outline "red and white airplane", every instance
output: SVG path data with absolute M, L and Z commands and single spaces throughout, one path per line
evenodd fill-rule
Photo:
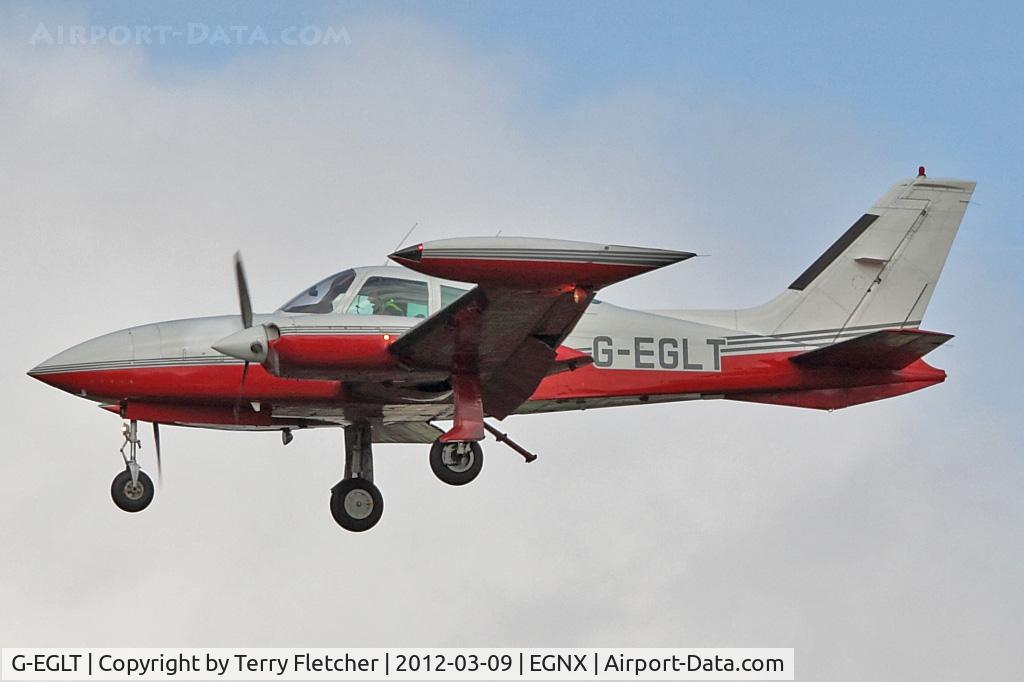
M 430 466 L 443 482 L 460 486 L 474 480 L 483 466 L 480 442 L 488 431 L 529 460 L 535 458 L 485 421 L 511 415 L 717 398 L 831 410 L 908 393 L 944 381 L 946 374 L 920 359 L 952 336 L 918 329 L 975 186 L 973 182 L 927 178 L 922 167 L 917 178 L 899 182 L 778 296 L 759 307 L 730 310 L 630 310 L 594 299 L 600 288 L 692 257 L 686 252 L 531 238 L 490 237 L 436 240 L 396 251 L 389 258 L 407 268 L 368 267 L 345 270 L 310 286 L 270 315 L 253 315 L 241 262 L 235 259 L 242 314 L 154 323 L 107 334 L 67 349 L 29 371 L 31 377 L 99 404 L 123 419 L 125 469 L 113 481 L 111 492 L 116 506 L 134 513 L 150 505 L 155 486 L 137 464 L 138 420 L 152 423 L 159 467 L 159 424 L 230 429 L 280 430 L 286 445 L 297 428 L 341 426 L 345 434 L 345 473 L 331 491 L 330 508 L 336 522 L 350 531 L 368 530 L 382 517 L 383 499 L 373 482 L 372 443 L 430 443 Z M 453 420 L 447 432 L 432 423 Z

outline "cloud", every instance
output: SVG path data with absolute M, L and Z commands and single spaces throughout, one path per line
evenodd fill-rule
M 530 99 L 528 83 L 543 65 L 470 47 L 452 29 L 380 16 L 347 25 L 353 44 L 337 49 L 244 53 L 220 65 L 156 73 L 143 51 L 127 47 L 30 49 L 14 23 L 0 45 L 0 124 L 6 144 L 0 195 L 8 333 L 4 357 L 7 455 L 0 460 L 1 638 L 6 645 L 368 646 L 408 642 L 424 645 L 795 646 L 802 675 L 823 679 L 1004 677 L 1019 667 L 1021 587 L 1011 569 L 1022 562 L 1019 445 L 1011 408 L 976 409 L 986 387 L 967 373 L 929 392 L 832 414 L 729 403 L 687 404 L 511 419 L 508 428 L 543 457 L 529 466 L 491 442 L 482 478 L 465 489 L 447 489 L 431 477 L 424 447 L 379 446 L 376 469 L 387 507 L 381 526 L 363 537 L 342 533 L 327 515 L 327 491 L 342 473 L 340 432 L 304 432 L 284 451 L 275 436 L 167 429 L 164 439 L 167 484 L 145 515 L 116 513 L 105 495 L 119 462 L 117 419 L 23 377 L 24 370 L 74 342 L 126 325 L 235 310 L 229 254 L 244 250 L 257 308 L 271 309 L 308 283 L 351 264 L 378 263 L 415 221 L 418 239 L 498 232 L 677 247 L 715 254 L 607 291 L 608 300 L 651 308 L 754 304 L 783 286 L 904 170 L 881 129 L 814 102 L 785 108 L 699 85 L 674 93 L 638 86 L 548 108 Z M 984 371 L 977 340 L 967 337 L 947 364 Z M 965 310 L 954 287 L 942 286 L 935 305 Z M 983 275 L 983 264 L 959 262 L 960 284 Z

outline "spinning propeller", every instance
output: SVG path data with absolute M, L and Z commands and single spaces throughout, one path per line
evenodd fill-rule
M 268 357 L 269 335 L 266 326 L 261 324 L 254 326 L 251 299 L 240 252 L 236 252 L 234 260 L 236 284 L 240 306 L 243 329 L 222 339 L 211 347 L 222 354 L 244 360 L 243 369 L 234 408 L 234 415 L 237 423 L 245 383 L 251 361 L 264 363 Z
M 240 304 L 243 328 L 248 328 L 252 327 L 252 320 L 253 316 L 250 296 L 240 251 L 235 253 L 234 259 L 236 283 Z

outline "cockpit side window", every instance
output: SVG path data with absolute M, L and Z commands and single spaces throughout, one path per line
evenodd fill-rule
M 440 285 L 441 305 L 442 308 L 446 307 L 465 294 L 468 293 L 468 290 L 444 285 Z
M 348 314 L 374 315 L 389 315 L 418 318 L 425 318 L 429 315 L 428 300 L 428 287 L 427 282 L 386 277 L 369 277 L 347 311 Z
M 334 275 L 314 285 L 285 304 L 280 309 L 285 312 L 296 313 L 311 313 L 322 314 L 335 312 L 334 308 L 338 301 L 348 290 L 355 278 L 355 273 L 351 269 Z

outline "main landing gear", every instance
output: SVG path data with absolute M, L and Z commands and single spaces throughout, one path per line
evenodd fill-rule
M 363 532 L 375 526 L 382 516 L 384 505 L 382 496 L 373 479 L 372 430 L 368 423 L 348 425 L 345 429 L 345 477 L 331 489 L 330 510 L 335 522 L 344 529 L 355 532 Z M 477 442 L 459 442 L 443 443 L 439 440 L 433 444 L 430 454 L 430 466 L 439 479 L 451 485 L 465 485 L 477 477 L 483 465 L 482 450 Z
M 372 436 L 370 424 L 362 423 L 345 427 L 345 474 L 343 479 L 331 489 L 330 508 L 333 518 L 341 527 L 354 532 L 366 531 L 376 525 L 383 513 L 383 497 L 373 482 Z
M 483 465 L 483 451 L 478 441 L 458 441 L 444 442 L 439 438 L 431 447 L 429 460 L 432 471 L 442 482 L 455 486 L 465 485 L 473 481 L 479 474 Z M 483 428 L 493 436 L 497 442 L 505 444 L 523 457 L 528 464 L 538 457 L 510 439 L 507 434 L 501 432 L 484 421 Z
M 338 525 L 349 531 L 362 532 L 374 527 L 380 520 L 384 507 L 382 495 L 373 482 L 372 426 L 365 422 L 345 426 L 345 477 L 331 489 L 330 506 L 331 514 Z M 465 485 L 473 481 L 480 473 L 483 463 L 483 453 L 479 442 L 468 440 L 445 442 L 440 438 L 431 446 L 429 460 L 432 471 L 444 483 L 455 486 Z M 504 443 L 521 455 L 527 463 L 535 460 L 536 456 L 509 439 L 507 435 L 485 423 L 484 428 L 493 435 L 498 442 Z
M 142 471 L 137 461 L 137 451 L 141 446 L 137 433 L 137 420 L 132 420 L 123 425 L 122 431 L 125 441 L 120 450 L 122 456 L 125 462 L 125 471 L 120 472 L 114 479 L 111 486 L 111 494 L 114 504 L 123 511 L 134 513 L 146 509 L 153 500 L 155 489 L 152 481 L 148 475 Z M 125 447 L 130 451 L 125 454 Z
M 465 485 L 473 481 L 479 474 L 483 465 L 483 454 L 482 449 L 478 442 L 468 441 L 443 442 L 439 439 L 431 447 L 429 459 L 430 467 L 437 478 L 448 485 L 457 486 Z

